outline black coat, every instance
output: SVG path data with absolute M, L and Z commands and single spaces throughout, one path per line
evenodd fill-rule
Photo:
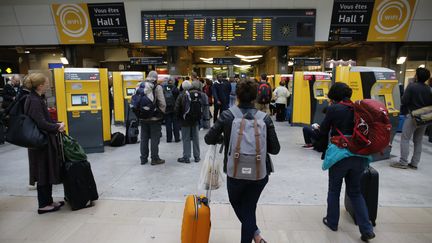
M 16 98 L 17 93 L 14 87 L 10 84 L 6 84 L 4 87 L 3 92 L 3 99 L 2 108 L 6 109 L 14 100 L 15 96 Z
M 234 117 L 230 110 L 225 110 L 220 116 L 216 122 L 206 135 L 204 139 L 207 144 L 211 144 L 224 143 L 224 171 L 226 174 L 226 170 L 228 158 L 228 150 L 230 141 L 232 124 Z M 267 174 L 273 173 L 273 166 L 269 154 L 278 154 L 280 150 L 280 146 L 275 129 L 275 127 L 270 117 L 267 114 L 264 120 L 266 124 L 267 132 L 267 142 L 266 140 L 267 148 L 266 164 L 267 170 Z M 248 104 L 240 104 L 239 107 L 243 114 L 250 111 L 253 115 L 256 111 L 254 105 Z
M 34 91 L 33 90 L 28 97 L 25 104 L 25 113 L 34 120 L 39 129 L 47 133 L 48 143 L 46 147 L 39 149 L 28 149 L 28 153 L 30 169 L 30 184 L 34 186 L 34 182 L 38 182 L 38 185 L 44 185 L 57 184 L 61 183 L 60 160 L 58 153 L 58 146 L 56 137 L 59 125 L 52 121 L 50 117 L 45 99 Z
M 214 82 L 212 86 L 212 92 L 214 100 L 214 103 L 221 102 L 222 111 L 229 108 L 230 95 L 231 91 L 231 84 L 226 80 L 219 80 L 215 82 Z

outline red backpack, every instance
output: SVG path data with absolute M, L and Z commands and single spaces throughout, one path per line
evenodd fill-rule
M 266 104 L 270 103 L 272 96 L 272 92 L 271 88 L 269 84 L 265 82 L 261 82 L 259 85 L 258 90 L 258 95 L 257 93 L 258 98 L 257 100 L 259 104 Z
M 355 101 L 355 103 L 345 101 L 338 103 L 353 108 L 354 112 L 354 127 L 352 137 L 347 137 L 342 134 L 339 129 L 336 129 L 340 136 L 333 136 L 330 141 L 339 147 L 349 149 L 352 153 L 362 155 L 369 155 L 380 152 L 383 152 L 386 147 L 390 145 L 391 129 L 391 124 L 388 115 L 388 111 L 383 103 L 370 99 Z

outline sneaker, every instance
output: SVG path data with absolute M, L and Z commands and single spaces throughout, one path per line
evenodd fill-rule
M 390 166 L 396 168 L 403 169 L 407 169 L 408 167 L 408 165 L 403 164 L 399 162 L 393 162 L 395 163 L 391 163 Z
M 28 190 L 30 191 L 37 190 L 37 185 L 36 184 L 34 185 L 28 185 Z
M 408 168 L 415 170 L 419 169 L 418 168 L 418 167 L 413 165 L 410 163 L 409 165 L 408 163 Z
M 196 158 L 193 160 L 197 163 L 200 162 L 200 158 L 198 158 L 200 157 Z
M 155 165 L 164 164 L 165 162 L 165 160 L 161 159 L 155 159 L 157 160 L 152 160 L 151 163 L 151 165 Z
M 190 162 L 189 158 L 185 158 L 181 157 L 182 158 L 178 158 L 177 162 L 182 163 L 190 163 Z
M 367 242 L 372 239 L 376 237 L 375 236 L 374 232 L 369 232 L 371 233 L 366 233 L 361 235 L 361 240 L 365 242 Z
M 326 225 L 329 229 L 333 231 L 337 231 L 338 229 L 338 227 L 332 226 L 328 223 L 327 217 L 324 217 L 322 221 L 324 225 Z

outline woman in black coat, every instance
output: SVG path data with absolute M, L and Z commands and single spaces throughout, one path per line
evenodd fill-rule
M 280 145 L 278 140 L 273 122 L 269 116 L 265 115 L 264 121 L 266 125 L 266 148 L 267 153 L 265 161 L 267 172 L 265 177 L 260 180 L 249 180 L 227 177 L 227 187 L 230 202 L 238 218 L 242 222 L 241 233 L 241 243 L 249 243 L 253 240 L 257 243 L 265 243 L 256 224 L 256 206 L 261 193 L 268 181 L 269 175 L 272 171 L 273 167 L 268 153 L 273 154 L 278 154 L 280 149 Z M 234 114 L 229 110 L 225 110 L 220 116 L 214 125 L 205 136 L 205 142 L 208 144 L 224 143 L 225 148 L 224 165 L 224 172 L 227 173 L 228 150 L 230 142 L 232 124 L 234 119 Z M 240 110 L 244 114 L 248 113 L 247 117 L 255 117 L 257 112 L 254 105 L 257 95 L 257 82 L 250 80 L 240 81 L 237 85 L 236 93 Z
M 60 173 L 60 160 L 58 156 L 58 152 L 56 134 L 65 130 L 65 127 L 63 123 L 56 123 L 52 121 L 49 114 L 46 101 L 44 95 L 48 87 L 49 82 L 47 77 L 43 74 L 39 73 L 31 73 L 26 80 L 26 88 L 32 91 L 26 100 L 24 108 L 24 112 L 35 121 L 36 124 L 39 129 L 47 134 L 48 143 L 46 147 L 38 149 L 28 149 L 28 153 L 30 168 L 30 184 L 33 185 L 37 182 L 38 201 L 39 203 L 38 213 L 40 214 L 57 211 L 60 207 L 64 205 L 64 201 L 54 202 L 52 196 L 52 184 L 61 184 Z

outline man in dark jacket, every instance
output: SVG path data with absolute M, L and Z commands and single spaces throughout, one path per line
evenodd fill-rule
M 164 94 L 166 103 L 165 120 L 167 143 L 168 143 L 172 142 L 173 134 L 174 134 L 175 143 L 176 142 L 180 142 L 180 128 L 179 123 L 174 111 L 176 101 L 178 96 L 179 96 L 179 92 L 178 88 L 174 85 L 174 78 L 170 77 L 167 82 L 164 86 Z
M 264 119 L 267 130 L 266 143 L 267 153 L 265 163 L 266 163 L 267 175 L 264 179 L 254 181 L 250 180 L 242 180 L 227 176 L 227 187 L 230 202 L 237 216 L 242 223 L 241 232 L 241 243 L 247 242 L 250 243 L 253 239 L 257 242 L 265 242 L 260 235 L 260 231 L 257 226 L 255 213 L 257 203 L 261 193 L 268 181 L 268 176 L 272 171 L 273 168 L 269 154 L 277 154 L 280 150 L 280 146 L 275 129 L 274 125 L 268 114 Z M 228 153 L 230 141 L 232 124 L 234 119 L 234 116 L 230 109 L 222 113 L 217 121 L 205 136 L 205 142 L 208 144 L 224 143 L 224 172 L 227 172 Z M 240 81 L 237 86 L 236 93 L 239 103 L 239 107 L 243 114 L 248 113 L 255 116 L 256 110 L 254 104 L 257 94 L 257 83 L 253 81 L 248 80 L 246 81 Z
M 176 114 L 181 123 L 181 127 L 183 146 L 183 156 L 176 160 L 181 163 L 190 163 L 191 151 L 191 140 L 192 138 L 194 159 L 195 163 L 200 161 L 199 131 L 199 122 L 203 115 L 209 112 L 208 109 L 208 100 L 207 96 L 203 92 L 199 90 L 200 88 L 199 84 L 196 82 L 192 84 L 190 81 L 185 81 L 181 84 L 184 90 L 177 99 L 175 109 Z M 192 107 L 194 106 L 192 98 L 195 95 L 197 95 L 200 106 L 199 117 L 192 116 L 192 112 L 197 111 Z
M 212 92 L 214 99 L 214 123 L 216 122 L 218 115 L 219 111 L 221 113 L 229 108 L 229 104 L 231 88 L 231 84 L 227 80 L 222 77 L 222 75 L 217 75 L 217 79 L 214 83 L 212 87 Z
M 417 126 L 410 114 L 408 114 L 405 121 L 402 129 L 401 142 L 400 144 L 401 148 L 401 154 L 399 162 L 395 162 L 390 165 L 393 167 L 403 169 L 411 168 L 412 169 L 416 169 L 420 161 L 422 149 L 422 140 L 426 130 L 427 126 Z M 409 84 L 406 89 L 402 98 L 402 106 L 406 107 L 409 112 L 428 106 L 432 106 L 432 92 L 431 87 L 424 83 L 430 78 L 430 70 L 423 68 L 416 68 L 415 82 Z M 413 137 L 414 147 L 413 155 L 410 163 L 408 162 L 409 150 L 409 142 L 412 136 Z
M 11 103 L 15 100 L 20 83 L 20 79 L 19 75 L 14 75 L 8 83 L 4 86 L 3 93 L 3 100 L 2 107 L 3 109 L 7 109 Z

